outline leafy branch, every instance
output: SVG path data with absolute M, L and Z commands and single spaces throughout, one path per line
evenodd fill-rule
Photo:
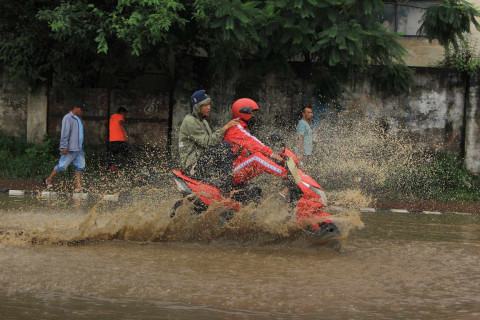
M 471 24 L 473 24 L 477 30 L 480 30 L 480 25 L 475 19 L 480 16 L 480 12 L 469 2 L 462 0 L 444 0 L 444 2 L 428 7 L 422 18 L 423 22 L 417 33 L 426 36 L 430 42 L 437 39 L 442 46 L 447 47 L 451 45 L 457 50 L 459 46 L 459 42 L 464 41 L 464 36 L 471 32 Z

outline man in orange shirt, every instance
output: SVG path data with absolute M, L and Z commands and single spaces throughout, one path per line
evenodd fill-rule
M 125 117 L 128 111 L 125 107 L 120 107 L 115 114 L 112 115 L 109 121 L 109 146 L 110 158 L 108 166 L 112 172 L 117 169 L 113 166 L 125 165 L 129 159 L 128 148 L 126 142 L 128 138 L 125 128 Z

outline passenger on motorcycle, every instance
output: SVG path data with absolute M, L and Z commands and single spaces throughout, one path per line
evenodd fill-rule
M 233 154 L 235 155 L 239 154 L 235 159 L 233 163 L 233 177 L 232 182 L 237 185 L 242 184 L 263 172 L 273 174 L 285 178 L 287 177 L 287 170 L 283 167 L 271 160 L 283 161 L 282 157 L 275 153 L 267 146 L 249 132 L 249 126 L 255 121 L 256 113 L 259 109 L 258 104 L 251 99 L 243 98 L 234 102 L 232 106 L 232 116 L 239 119 L 239 123 L 228 130 L 222 140 L 231 143 Z M 288 197 L 288 189 L 284 189 L 280 194 L 285 197 Z
M 179 137 L 179 152 L 182 170 L 185 174 L 211 184 L 217 187 L 222 188 L 231 184 L 233 157 L 230 144 L 221 141 L 226 131 L 231 128 L 239 124 L 238 119 L 233 119 L 221 128 L 212 132 L 212 131 L 206 119 L 209 117 L 211 108 L 211 99 L 205 90 L 198 90 L 191 97 L 191 106 L 192 110 L 191 114 L 186 115 L 180 128 Z

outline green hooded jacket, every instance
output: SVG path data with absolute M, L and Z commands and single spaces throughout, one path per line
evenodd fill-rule
M 185 116 L 185 117 L 180 128 L 179 137 L 179 152 L 182 169 L 186 174 L 194 174 L 194 169 L 200 155 L 204 152 L 222 141 L 225 133 L 221 128 L 213 132 L 205 118 L 200 112 L 201 106 L 211 103 L 211 99 L 209 98 L 194 105 L 192 113 Z

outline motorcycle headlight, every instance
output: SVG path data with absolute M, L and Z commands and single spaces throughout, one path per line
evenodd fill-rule
M 182 193 L 187 194 L 191 194 L 192 192 L 192 191 L 188 185 L 182 179 L 174 178 L 174 180 L 177 190 Z
M 322 190 L 307 183 L 302 181 L 303 184 L 305 185 L 316 194 L 321 198 L 322 202 L 326 207 L 327 205 L 327 198 L 326 193 Z

